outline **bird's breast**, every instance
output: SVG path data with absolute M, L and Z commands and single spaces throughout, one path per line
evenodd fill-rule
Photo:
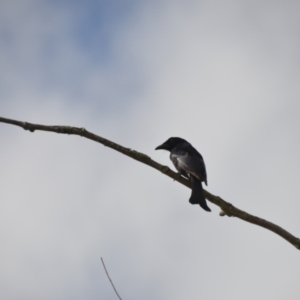
M 184 157 L 186 157 L 187 153 L 186 154 L 182 153 L 183 154 L 173 153 L 171 151 L 170 158 L 174 165 L 176 169 L 180 172 L 184 172 L 186 171 L 184 165 L 183 160 L 184 162 Z

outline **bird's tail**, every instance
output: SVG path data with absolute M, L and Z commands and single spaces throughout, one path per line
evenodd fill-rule
M 201 181 L 192 176 L 191 175 L 192 189 L 192 193 L 190 198 L 189 201 L 192 204 L 198 204 L 206 211 L 210 212 L 211 210 L 207 205 L 203 190 Z

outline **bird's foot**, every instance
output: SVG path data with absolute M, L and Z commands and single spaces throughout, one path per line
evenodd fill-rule
M 179 180 L 182 176 L 183 178 L 182 173 L 178 172 L 176 174 L 176 179 L 174 179 L 174 181 Z

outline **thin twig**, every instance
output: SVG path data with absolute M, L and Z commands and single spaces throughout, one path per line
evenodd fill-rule
M 118 293 L 109 275 L 104 262 L 103 258 L 101 257 L 102 264 L 103 266 L 107 276 L 117 296 L 120 300 L 122 300 L 122 299 Z
M 149 166 L 172 178 L 182 184 L 190 188 L 191 188 L 191 183 L 187 179 L 178 176 L 178 174 L 174 172 L 169 168 L 160 164 L 153 160 L 148 156 L 144 154 L 122 146 L 92 133 L 83 128 L 64 126 L 50 126 L 28 123 L 0 117 L 0 122 L 4 123 L 13 124 L 31 132 L 37 130 L 54 132 L 64 134 L 69 134 L 78 135 L 102 144 L 121 153 Z M 245 221 L 265 228 L 277 234 L 299 249 L 300 249 L 300 239 L 294 236 L 279 226 L 261 218 L 252 215 L 237 208 L 230 203 L 225 201 L 220 197 L 212 194 L 205 190 L 204 190 L 206 199 L 213 203 L 221 208 L 221 216 L 227 215 L 229 217 L 236 217 Z

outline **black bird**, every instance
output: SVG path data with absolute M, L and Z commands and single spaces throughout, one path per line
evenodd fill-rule
M 155 148 L 155 150 L 163 149 L 170 151 L 170 158 L 178 172 L 182 175 L 190 180 L 192 184 L 192 192 L 189 201 L 192 204 L 199 204 L 203 209 L 207 211 L 211 211 L 207 205 L 202 186 L 202 180 L 207 186 L 207 177 L 205 165 L 202 155 L 189 143 L 185 140 L 181 138 L 177 137 L 171 137 L 165 142 L 161 145 Z

